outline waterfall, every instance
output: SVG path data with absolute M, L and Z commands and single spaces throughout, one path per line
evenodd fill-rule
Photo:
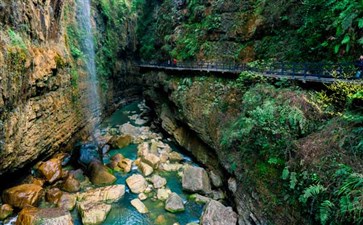
M 100 99 L 98 89 L 99 87 L 97 78 L 95 62 L 95 58 L 94 37 L 92 32 L 91 17 L 91 4 L 90 0 L 77 0 L 77 22 L 78 22 L 81 35 L 80 41 L 81 49 L 84 55 L 84 60 L 86 65 L 86 69 L 88 74 L 88 80 L 89 84 L 87 88 L 87 93 L 90 106 L 89 107 L 91 112 L 90 116 L 95 118 L 96 126 L 100 119 L 101 111 Z

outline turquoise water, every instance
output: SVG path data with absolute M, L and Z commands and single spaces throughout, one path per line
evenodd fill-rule
M 164 202 L 152 197 L 156 195 L 155 191 L 148 194 L 148 199 L 144 200 L 143 202 L 149 210 L 149 214 L 141 214 L 129 203 L 138 196 L 130 192 L 125 182 L 126 178 L 134 174 L 139 174 L 140 172 L 137 168 L 133 168 L 131 172 L 126 174 L 121 172 L 114 172 L 117 179 L 116 183 L 126 185 L 126 192 L 122 199 L 112 205 L 112 209 L 109 214 L 106 220 L 103 224 L 108 225 L 152 225 L 156 224 L 161 225 L 171 225 L 175 223 L 182 225 L 192 222 L 198 222 L 202 212 L 203 206 L 192 201 L 188 202 L 189 195 L 183 192 L 182 188 L 181 179 L 176 172 L 153 172 L 167 179 L 167 188 L 180 195 L 185 202 L 185 211 L 175 214 L 167 212 L 164 208 Z M 100 127 L 103 129 L 107 127 L 116 127 L 125 123 L 130 122 L 135 125 L 128 117 L 129 116 L 140 112 L 137 106 L 139 102 L 134 102 L 122 108 L 106 119 Z M 132 144 L 122 149 L 112 149 L 105 158 L 105 163 L 109 162 L 109 159 L 115 154 L 120 153 L 124 156 L 133 160 L 137 159 L 137 145 Z M 81 220 L 75 209 L 72 213 L 76 225 L 82 225 Z M 155 221 L 160 214 L 165 217 L 164 223 L 155 223 Z M 164 142 L 169 144 L 173 150 L 182 153 L 176 146 L 168 141 L 164 140 Z M 194 164 L 189 157 L 184 158 L 187 163 Z

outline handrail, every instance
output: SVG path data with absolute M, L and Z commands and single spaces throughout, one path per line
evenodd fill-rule
M 245 71 L 258 72 L 263 74 L 266 76 L 270 76 L 285 77 L 290 79 L 313 80 L 318 81 L 347 80 L 353 79 L 357 69 L 353 63 L 314 63 L 278 62 L 262 64 L 256 67 L 252 67 L 247 64 L 221 63 L 219 62 L 214 63 L 206 62 L 180 62 L 176 63 L 168 62 L 159 63 L 151 62 L 146 63 L 144 62 L 139 64 L 140 67 L 145 68 L 153 68 L 171 70 L 192 70 L 212 72 L 231 73 L 240 73 Z

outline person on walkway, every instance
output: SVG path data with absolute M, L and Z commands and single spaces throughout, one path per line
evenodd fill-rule
M 357 68 L 358 66 L 358 70 L 356 74 L 355 78 L 358 79 L 362 77 L 363 69 L 363 56 L 362 54 L 356 63 Z
M 173 62 L 173 66 L 176 67 L 177 65 L 177 61 L 174 57 Z

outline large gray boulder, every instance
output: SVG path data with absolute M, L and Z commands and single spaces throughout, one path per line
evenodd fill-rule
M 165 209 L 170 212 L 174 213 L 184 211 L 185 209 L 184 205 L 183 200 L 180 196 L 175 193 L 171 193 L 169 197 L 166 201 L 165 205 Z
M 182 184 L 183 190 L 196 193 L 195 192 L 203 194 L 207 194 L 211 192 L 211 186 L 207 172 L 202 168 L 198 167 L 193 167 L 189 166 L 184 169 L 184 174 L 182 180 Z
M 203 225 L 236 225 L 238 216 L 237 215 L 233 210 L 231 207 L 227 207 L 225 206 L 219 202 L 214 200 L 209 201 L 204 208 L 200 224 Z

